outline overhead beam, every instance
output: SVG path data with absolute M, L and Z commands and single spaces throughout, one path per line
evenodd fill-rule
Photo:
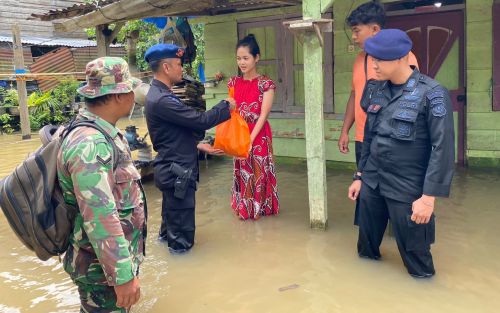
M 79 29 L 93 27 L 100 25 L 113 23 L 145 17 L 173 15 L 181 15 L 184 13 L 202 12 L 213 6 L 213 0 L 199 0 L 195 1 L 189 0 L 123 0 L 107 5 L 92 12 L 60 23 L 54 23 L 55 30 L 63 32 L 71 32 Z

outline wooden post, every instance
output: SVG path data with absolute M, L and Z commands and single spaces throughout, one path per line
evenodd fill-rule
M 103 32 L 104 28 L 105 30 L 106 25 L 97 25 L 96 27 L 96 31 L 97 51 L 97 57 L 104 57 L 108 55 L 109 53 L 109 46 L 106 41 L 106 37 Z
M 326 229 L 327 225 L 327 197 L 324 130 L 324 113 L 323 106 L 324 102 L 323 89 L 323 49 L 320 45 L 317 35 L 313 32 L 306 32 L 304 35 L 304 43 L 303 48 L 304 54 L 304 74 L 305 108 L 306 148 L 308 179 L 309 202 L 310 212 L 310 224 L 312 228 L 322 229 Z M 304 19 L 317 19 L 321 18 L 321 0 L 304 0 L 302 6 Z
M 108 24 L 96 26 L 96 39 L 97 43 L 98 57 L 104 57 L 110 55 L 110 45 L 115 38 L 118 34 L 120 30 L 125 24 L 124 22 L 117 22 L 113 31 L 108 29 Z
M 29 114 L 27 104 L 27 98 L 26 81 L 22 79 L 16 78 L 19 105 L 20 117 L 21 131 L 23 140 L 27 139 L 31 139 L 31 131 L 30 127 Z M 21 72 L 25 70 L 24 65 L 24 58 L 19 25 L 17 23 L 12 26 L 13 42 L 14 58 L 15 68 L 16 72 Z
M 127 37 L 127 49 L 128 61 L 130 72 L 134 73 L 138 71 L 137 68 L 137 54 L 136 49 L 139 35 L 139 31 L 137 30 L 133 30 L 135 31 L 131 31 Z

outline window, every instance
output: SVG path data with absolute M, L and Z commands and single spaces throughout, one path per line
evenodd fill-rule
M 300 16 L 277 17 L 263 18 L 238 23 L 238 34 L 240 39 L 251 33 L 255 35 L 260 47 L 261 53 L 261 57 L 258 66 L 259 73 L 268 75 L 275 83 L 277 87 L 272 110 L 273 113 L 303 113 L 305 104 L 304 87 L 304 76 L 303 47 L 301 42 L 287 30 L 283 26 L 282 22 L 286 20 L 300 19 Z M 324 33 L 324 40 L 325 44 L 323 61 L 324 67 L 324 111 L 327 113 L 333 113 L 333 51 L 332 47 L 333 37 L 332 33 Z

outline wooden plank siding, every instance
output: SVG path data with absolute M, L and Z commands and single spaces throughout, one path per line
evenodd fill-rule
M 48 12 L 49 10 L 60 9 L 84 2 L 84 0 L 4 0 L 0 0 L 0 7 L 0 34 L 10 36 L 12 32 L 11 30 L 12 24 L 19 23 L 21 30 L 21 36 L 34 36 L 51 38 L 55 36 L 59 37 L 76 38 L 81 38 L 86 39 L 87 37 L 83 29 L 80 29 L 74 32 L 68 33 L 56 33 L 53 26 L 52 22 L 45 22 L 37 20 L 28 20 L 32 13 L 42 14 Z
M 12 48 L 12 44 L 6 43 L 0 43 L 0 73 L 14 73 L 14 67 L 13 62 L 14 56 Z M 31 50 L 28 46 L 23 48 L 24 61 L 26 66 L 28 66 L 34 62 L 32 57 Z
M 85 71 L 85 67 L 87 63 L 96 58 L 97 58 L 97 47 L 85 47 L 83 48 L 72 48 L 71 50 L 72 52 L 76 70 L 77 72 L 81 72 Z M 110 47 L 110 56 L 117 57 L 126 57 L 127 54 L 124 47 Z

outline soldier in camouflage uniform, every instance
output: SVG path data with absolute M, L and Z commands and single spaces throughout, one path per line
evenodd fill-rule
M 137 302 L 140 296 L 139 281 L 137 277 L 143 257 L 145 234 L 144 198 L 140 188 L 140 175 L 133 163 L 127 141 L 122 133 L 115 125 L 119 118 L 126 117 L 133 108 L 134 102 L 133 90 L 141 81 L 130 76 L 127 63 L 122 58 L 104 57 L 90 62 L 86 68 L 87 84 L 77 90 L 85 99 L 87 108 L 80 111 L 76 119 L 91 121 L 101 128 L 107 135 L 92 127 L 81 126 L 73 130 L 64 141 L 58 156 L 58 177 L 66 202 L 79 208 L 69 246 L 64 259 L 64 268 L 78 287 L 81 301 L 81 312 L 127 312 L 131 306 Z M 114 142 L 115 147 L 106 137 L 111 138 Z

